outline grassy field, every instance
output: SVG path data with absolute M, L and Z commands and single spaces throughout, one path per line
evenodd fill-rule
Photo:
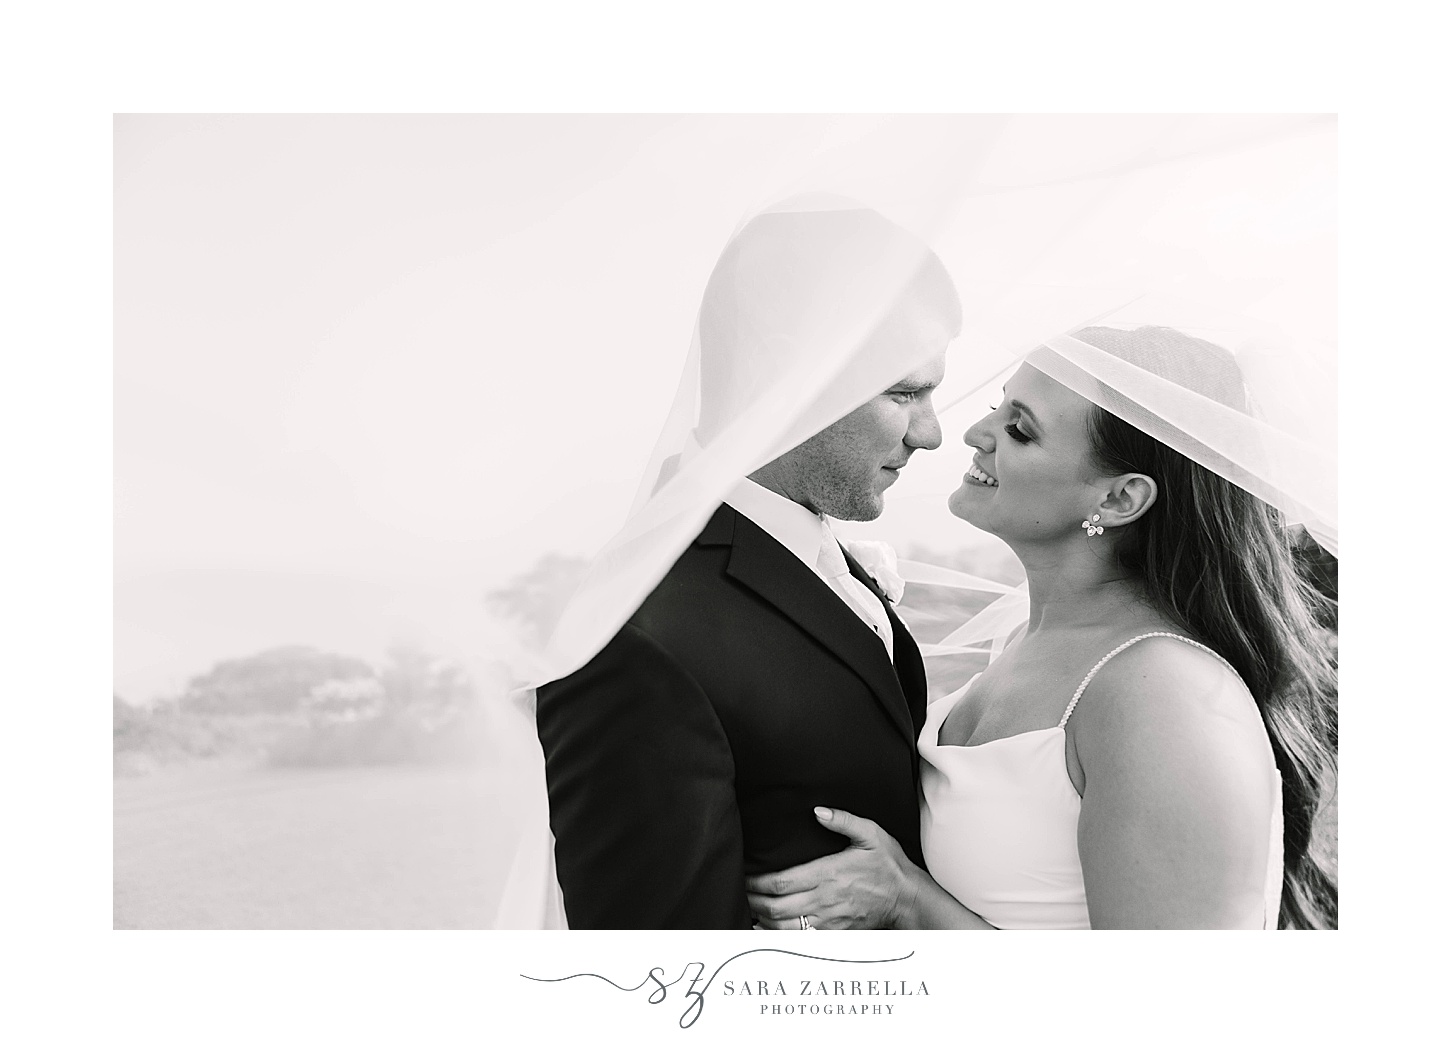
M 236 763 L 177 767 L 138 778 L 114 779 L 114 927 L 132 929 L 219 928 L 478 928 L 490 926 L 515 836 L 516 820 L 504 772 L 483 767 L 420 766 L 326 769 L 283 769 Z
M 295 769 L 233 763 L 197 762 L 114 780 L 114 927 L 125 929 L 238 928 L 382 928 L 467 929 L 490 927 L 519 826 L 518 767 L 405 766 Z M 1333 859 L 1335 817 L 1331 808 L 1326 839 Z

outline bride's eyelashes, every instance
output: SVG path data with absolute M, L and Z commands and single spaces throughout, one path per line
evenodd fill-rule
M 1016 421 L 1005 424 L 1005 431 L 1011 438 L 1021 444 L 1027 444 L 1032 441 L 1031 437 L 1024 433 L 1018 425 Z M 990 412 L 995 414 L 1001 406 L 1001 402 L 997 405 L 990 407 Z

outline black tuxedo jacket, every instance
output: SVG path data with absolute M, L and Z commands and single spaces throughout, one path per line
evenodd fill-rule
M 723 505 L 614 639 L 582 669 L 538 689 L 537 722 L 545 757 L 557 868 L 570 928 L 750 928 L 743 875 L 785 868 L 841 850 L 847 840 L 817 824 L 812 808 L 820 804 L 874 819 L 921 865 L 916 738 L 925 718 L 926 684 L 920 652 L 890 607 L 896 667 L 873 631 L 802 561 L 729 505 Z M 848 555 L 853 574 L 881 597 L 879 588 Z

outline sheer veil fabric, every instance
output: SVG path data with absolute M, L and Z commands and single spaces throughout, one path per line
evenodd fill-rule
M 506 728 L 526 767 L 520 787 L 528 818 L 494 926 L 520 928 L 566 926 L 553 870 L 543 767 L 532 722 L 532 686 L 571 673 L 600 650 L 661 578 L 739 478 L 835 421 L 929 359 L 906 355 L 883 319 L 936 256 L 953 279 L 962 303 L 962 329 L 948 349 L 947 381 L 936 395 L 947 457 L 980 409 L 980 397 L 1025 361 L 1270 503 L 1334 553 L 1336 547 L 1335 350 L 1324 275 L 1299 264 L 1307 249 L 1333 247 L 1331 222 L 1313 206 L 1334 174 L 1334 120 L 1322 117 L 1026 117 L 910 117 L 857 124 L 764 203 L 742 200 L 743 216 L 710 277 L 717 290 L 697 319 L 674 401 L 641 476 L 631 514 L 594 560 L 539 659 L 513 665 L 518 682 Z M 1024 590 L 925 562 L 901 562 L 906 581 L 998 597 L 939 641 L 923 644 L 924 656 L 987 656 L 1027 614 Z M 1226 349 L 1245 378 L 1248 400 L 1228 403 L 1192 367 L 1150 370 L 1107 348 L 1103 330 L 1167 326 Z M 945 514 L 949 485 L 915 463 L 887 496 L 886 513 L 900 532 L 917 514 Z M 835 271 L 812 271 L 792 262 L 801 237 L 830 242 Z

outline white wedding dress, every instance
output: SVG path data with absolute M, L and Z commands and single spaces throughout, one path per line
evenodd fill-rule
M 1111 656 L 1144 638 L 1174 634 L 1146 634 L 1125 643 L 1099 663 L 1081 683 L 1056 727 L 1025 732 L 973 746 L 938 745 L 940 725 L 972 683 L 930 704 L 918 745 L 922 760 L 922 842 L 927 868 L 935 880 L 965 906 L 996 927 L 1007 929 L 1089 929 L 1090 922 L 1076 837 L 1081 799 L 1068 776 L 1065 759 L 1065 726 L 1087 682 Z M 1277 771 L 1271 843 L 1265 883 L 1264 928 L 1277 927 L 1282 874 L 1283 830 Z

